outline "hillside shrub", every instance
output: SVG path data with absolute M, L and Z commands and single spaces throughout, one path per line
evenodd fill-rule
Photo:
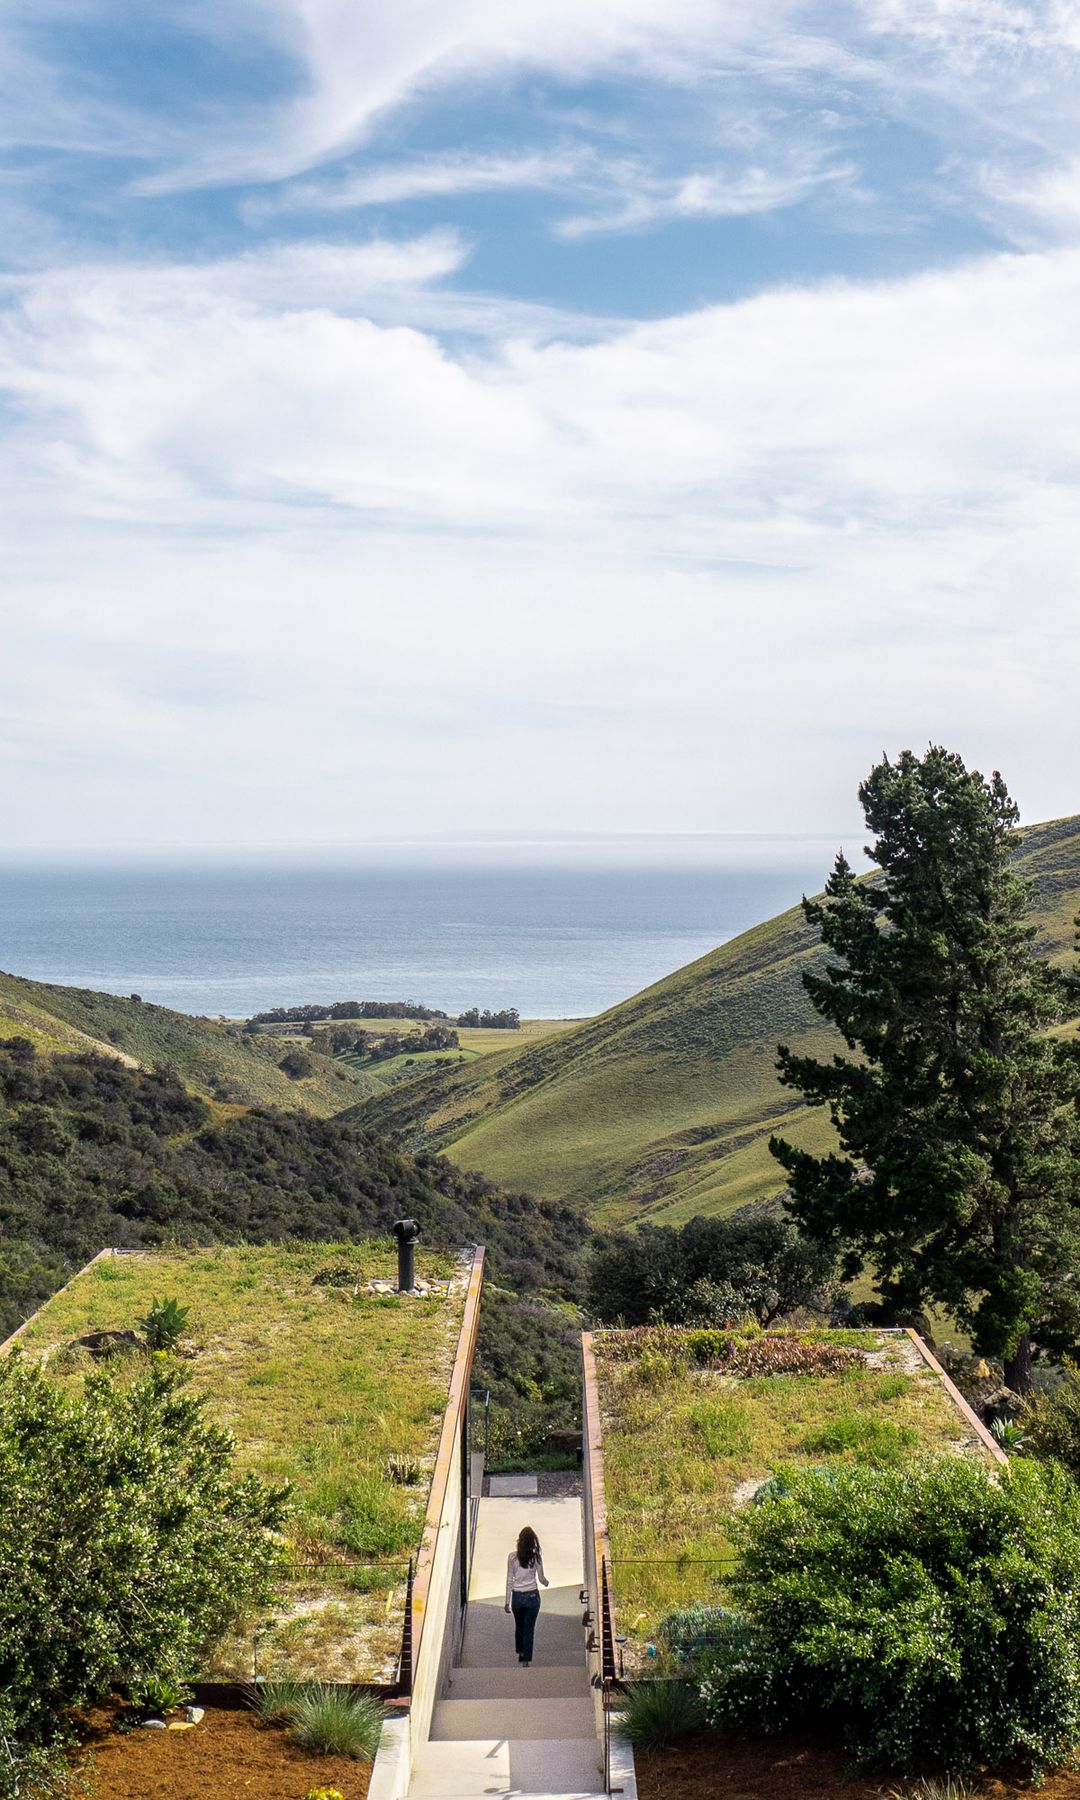
M 1026 1403 L 1017 1423 L 1023 1435 L 1025 1447 L 1036 1457 L 1058 1461 L 1076 1477 L 1080 1477 L 1080 1366 L 1073 1362 L 1065 1362 L 1063 1380 L 1052 1393 L 1039 1393 Z
M 38 1056 L 29 1040 L 0 1040 L 0 1337 L 6 1336 L 52 1291 L 103 1245 L 146 1247 L 168 1243 L 279 1242 L 292 1238 L 341 1241 L 387 1234 L 395 1218 L 416 1217 L 429 1247 L 454 1249 L 474 1242 L 487 1245 L 489 1279 L 526 1259 L 542 1272 L 544 1283 L 574 1294 L 582 1281 L 583 1247 L 591 1232 L 580 1214 L 558 1202 L 505 1193 L 481 1176 L 463 1173 L 434 1153 L 402 1154 L 350 1116 L 322 1119 L 259 1108 L 219 1121 L 166 1070 L 148 1074 L 92 1054 Z M 25 1108 L 45 1108 L 72 1142 L 62 1158 L 32 1147 L 18 1128 Z M 540 1334 L 532 1321 L 515 1336 L 530 1356 Z M 559 1350 L 569 1370 L 571 1351 Z
M 700 1689 L 710 1723 L 759 1733 L 824 1724 L 861 1764 L 902 1772 L 927 1765 L 955 1769 L 1026 1762 L 1036 1773 L 1067 1758 L 1080 1738 L 1080 1494 L 1064 1471 L 1020 1460 L 993 1474 L 974 1461 L 945 1457 L 904 1469 L 845 1466 L 787 1473 L 783 1490 L 735 1520 L 732 1533 L 742 1559 L 730 1585 L 740 1615 L 708 1651 Z
M 111 1372 L 90 1374 L 80 1395 L 61 1389 L 16 1356 L 0 1362 L 0 1549 L 3 1603 L 0 1607 L 0 1690 L 18 1742 L 26 1750 L 53 1740 L 69 1707 L 88 1702 L 117 1679 L 136 1692 L 152 1679 L 182 1681 L 195 1672 L 206 1651 L 245 1606 L 269 1600 L 279 1557 L 274 1535 L 284 1513 L 284 1492 L 234 1474 L 232 1440 L 203 1418 L 203 1400 L 183 1392 L 179 1370 L 155 1362 L 135 1377 Z
M 603 1323 L 636 1326 L 653 1322 L 728 1327 L 749 1316 L 765 1327 L 800 1308 L 829 1315 L 838 1293 L 835 1253 L 803 1238 L 783 1214 L 749 1217 L 741 1213 L 727 1218 L 696 1218 L 679 1228 L 644 1225 L 635 1233 L 613 1232 L 597 1240 L 590 1268 L 588 1302 L 591 1313 Z

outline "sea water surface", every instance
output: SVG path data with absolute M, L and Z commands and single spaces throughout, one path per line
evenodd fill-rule
M 39 980 L 128 994 L 201 1015 L 244 1015 L 273 1006 L 344 999 L 413 999 L 455 1013 L 467 1007 L 517 1007 L 523 1017 L 582 1017 L 604 1009 L 821 887 L 833 850 L 819 840 L 763 840 L 697 864 L 480 866 L 380 864 L 328 867 L 262 864 L 239 867 L 182 865 L 0 866 L 0 969 Z

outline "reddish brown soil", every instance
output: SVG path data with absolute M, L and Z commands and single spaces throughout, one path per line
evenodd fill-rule
M 370 1767 L 353 1760 L 309 1754 L 292 1744 L 281 1729 L 262 1725 L 245 1709 L 207 1707 L 204 1719 L 190 1731 L 135 1731 L 123 1736 L 113 1729 L 114 1712 L 103 1709 L 92 1714 L 87 1745 L 93 1755 L 91 1780 L 93 1800 L 301 1800 L 313 1786 L 337 1786 L 347 1800 L 366 1800 Z
M 897 1778 L 863 1777 L 853 1774 L 842 1754 L 791 1739 L 741 1740 L 702 1732 L 665 1751 L 635 1753 L 640 1800 L 876 1800 L 911 1785 Z M 1035 1791 L 1029 1782 L 987 1778 L 976 1787 L 977 1800 L 1032 1800 Z M 1039 1800 L 1080 1800 L 1080 1771 L 1064 1771 L 1047 1777 L 1038 1792 Z

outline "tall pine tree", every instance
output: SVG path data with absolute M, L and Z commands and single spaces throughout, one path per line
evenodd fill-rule
M 829 1106 L 842 1151 L 817 1158 L 776 1137 L 770 1147 L 790 1177 L 790 1210 L 807 1235 L 844 1251 L 848 1276 L 870 1267 L 885 1301 L 904 1309 L 937 1303 L 968 1329 L 979 1352 L 1003 1358 L 1007 1383 L 1021 1393 L 1030 1389 L 1033 1352 L 1071 1350 L 1080 1335 L 1080 1061 L 1073 1042 L 1047 1034 L 1077 1010 L 1077 983 L 1056 972 L 1034 952 L 1029 887 L 1014 870 L 1018 813 L 998 773 L 988 781 L 939 746 L 920 759 L 910 752 L 876 766 L 859 790 L 879 874 L 861 881 L 839 855 L 823 901 L 802 903 L 832 957 L 822 972 L 803 975 L 814 1006 L 841 1034 L 850 1053 L 825 1062 L 779 1047 L 779 1077 L 815 1106 Z

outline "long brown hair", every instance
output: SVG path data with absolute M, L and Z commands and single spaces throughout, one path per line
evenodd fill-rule
M 525 1568 L 532 1567 L 542 1554 L 539 1540 L 533 1528 L 526 1526 L 519 1532 L 516 1548 L 516 1557 L 519 1564 Z

